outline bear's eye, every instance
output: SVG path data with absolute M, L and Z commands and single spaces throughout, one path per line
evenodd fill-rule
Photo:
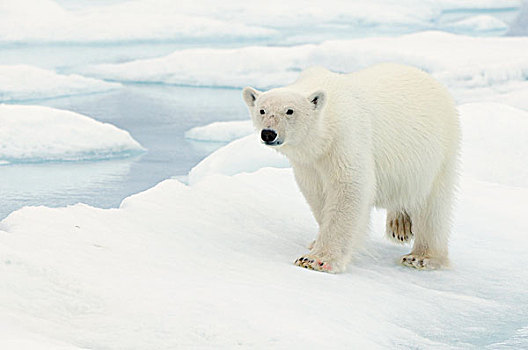
M 287 115 L 292 115 L 294 111 L 292 109 L 288 109 L 286 112 Z
M 265 113 L 264 109 L 261 109 L 260 112 L 261 115 L 265 114 Z

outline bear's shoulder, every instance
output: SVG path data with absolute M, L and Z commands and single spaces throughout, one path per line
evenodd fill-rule
M 318 66 L 313 66 L 302 71 L 300 75 L 296 81 L 288 87 L 292 90 L 297 91 L 303 93 L 307 93 L 314 92 L 311 90 L 315 89 L 328 87 L 333 85 L 333 82 L 341 76 L 341 74 L 332 72 L 324 67 Z

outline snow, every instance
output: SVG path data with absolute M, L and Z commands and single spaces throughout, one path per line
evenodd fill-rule
M 374 0 L 367 2 L 348 2 L 345 7 L 340 0 L 328 0 L 323 7 L 316 1 L 293 0 L 286 2 L 278 0 L 249 4 L 241 0 L 219 2 L 210 0 L 200 1 L 143 0 L 104 2 L 85 2 L 77 5 L 63 1 L 62 6 L 51 0 L 3 0 L 0 6 L 0 42 L 9 43 L 29 42 L 36 43 L 82 43 L 127 41 L 134 42 L 151 40 L 162 41 L 191 42 L 196 40 L 223 41 L 254 39 L 270 39 L 288 41 L 305 41 L 310 37 L 320 37 L 317 32 L 338 28 L 342 35 L 349 36 L 359 31 L 369 34 L 363 29 L 373 27 L 400 28 L 407 31 L 411 28 L 429 29 L 438 24 L 437 18 L 447 11 L 463 8 L 492 9 L 497 10 L 520 7 L 520 2 L 515 0 L 458 2 L 454 1 L 410 0 L 399 2 L 384 0 Z M 295 33 L 295 28 L 305 28 L 299 33 Z
M 478 15 L 461 20 L 451 24 L 450 27 L 456 31 L 465 33 L 472 32 L 481 34 L 492 31 L 504 32 L 508 29 L 508 25 L 495 17 L 488 15 Z
M 387 25 L 424 25 L 430 21 L 439 13 L 439 6 L 432 1 L 426 1 L 408 0 L 402 3 L 383 0 L 372 0 L 367 3 L 349 2 L 344 7 L 342 2 L 338 0 L 330 0 L 320 7 L 317 1 L 311 1 L 291 0 L 287 2 L 276 0 L 271 0 L 264 3 L 254 3 L 250 6 L 244 1 L 232 1 L 219 4 L 212 1 L 206 1 L 205 4 L 213 4 L 217 5 L 200 8 L 200 13 L 204 13 L 228 20 L 240 20 L 247 24 L 252 23 L 258 18 L 258 23 L 267 27 L 282 29 L 294 27 L 303 27 L 327 25 L 360 25 L 364 26 Z M 213 15 L 212 10 L 216 11 Z
M 134 61 L 117 64 L 102 64 L 86 70 L 88 74 L 119 81 L 159 83 L 200 86 L 241 87 L 252 84 L 258 87 L 267 87 L 279 85 L 294 80 L 302 67 L 309 64 L 304 62 L 312 56 L 312 51 L 316 49 L 318 45 L 302 45 L 291 47 L 264 47 L 254 46 L 232 49 L 218 49 L 204 48 L 180 50 L 164 57 Z
M 235 141 L 210 156 L 211 160 L 241 157 L 238 170 L 218 168 L 188 185 L 169 179 L 146 191 L 125 199 L 119 209 L 99 209 L 80 204 L 63 208 L 27 207 L 13 213 L 0 223 L 0 323 L 10 326 L 1 330 L 0 347 L 21 342 L 47 344 L 85 348 L 168 349 L 178 347 L 284 347 L 301 346 L 335 348 L 359 347 L 376 349 L 410 347 L 420 349 L 525 348 L 528 306 L 528 257 L 524 203 L 528 193 L 526 178 L 526 112 L 502 104 L 473 103 L 460 106 L 464 138 L 463 171 L 451 245 L 452 269 L 429 272 L 417 271 L 396 265 L 396 258 L 410 250 L 384 240 L 384 210 L 372 210 L 371 236 L 345 274 L 329 275 L 293 267 L 292 261 L 306 251 L 305 245 L 315 236 L 318 228 L 294 180 L 291 169 L 272 168 L 260 151 L 248 150 L 247 155 L 236 153 L 258 144 L 254 134 Z M 299 320 L 310 326 L 299 328 Z
M 190 40 L 200 38 L 224 37 L 231 38 L 254 38 L 274 36 L 275 31 L 257 26 L 218 20 L 214 18 L 182 13 L 181 4 L 166 0 L 156 1 L 128 1 L 100 6 L 90 6 L 76 10 L 67 10 L 51 0 L 3 0 L 0 6 L 0 42 L 40 42 L 100 42 L 162 40 Z
M 315 39 L 319 41 L 325 37 L 319 34 L 332 28 L 345 37 L 361 34 L 369 35 L 371 28 L 403 31 L 437 28 L 450 30 L 448 22 L 445 27 L 439 19 L 445 12 L 476 9 L 495 11 L 519 8 L 522 2 L 516 0 L 490 1 L 458 1 L 408 0 L 400 2 L 385 0 L 374 0 L 367 2 L 348 2 L 345 7 L 340 0 L 328 0 L 323 7 L 316 1 L 293 0 L 286 2 L 278 0 L 249 4 L 241 0 L 219 2 L 210 0 L 200 1 L 140 0 L 109 2 L 85 2 L 76 6 L 70 2 L 62 2 L 62 6 L 51 0 L 3 0 L 0 6 L 0 42 L 9 43 L 68 43 L 135 42 L 153 40 L 158 41 L 191 42 L 199 40 L 232 42 L 236 40 L 279 40 L 283 42 L 306 42 Z
M 503 103 L 524 110 L 528 110 L 528 81 L 517 81 L 505 82 L 499 85 L 475 88 L 466 88 L 462 87 L 456 88 L 452 88 L 451 91 L 460 102 L 479 102 L 483 101 Z
M 50 66 L 55 70 L 20 65 L 0 66 L 0 102 L 11 103 L 107 91 L 123 85 L 102 80 L 235 88 L 251 85 L 263 89 L 291 83 L 306 66 L 321 65 L 338 72 L 349 72 L 388 60 L 421 67 L 446 84 L 458 100 L 463 135 L 461 177 L 450 249 L 452 268 L 439 271 L 416 271 L 397 265 L 397 258 L 411 249 L 384 240 L 385 210 L 372 210 L 371 235 L 344 274 L 332 275 L 303 270 L 292 264 L 317 234 L 317 226 L 284 157 L 259 143 L 249 120 L 215 123 L 188 130 L 185 135 L 193 147 L 206 150 L 229 141 L 195 166 L 185 178 L 165 180 L 149 190 L 125 198 L 119 208 L 102 209 L 80 204 L 59 208 L 23 207 L 0 222 L 0 349 L 108 349 L 249 348 L 482 349 L 528 349 L 528 246 L 526 211 L 528 179 L 528 37 L 483 37 L 508 31 L 508 13 L 522 5 L 519 0 L 376 0 L 365 2 L 324 1 L 276 0 L 249 4 L 245 1 L 135 0 L 91 1 L 1 0 L 0 5 L 0 44 L 12 62 L 18 63 L 18 47 L 30 64 Z M 91 187 L 107 198 L 127 180 L 143 148 L 128 132 L 74 112 L 46 107 L 0 104 L 0 198 L 19 207 L 51 193 L 64 197 Z M 142 108 L 135 126 L 173 128 L 174 120 L 168 117 L 155 126 L 145 113 L 155 107 L 162 116 L 175 113 L 158 95 L 174 93 L 162 86 L 151 95 L 153 105 Z M 180 111 L 183 131 L 219 111 L 187 91 L 193 105 Z M 526 1 L 509 33 L 520 36 L 526 26 Z M 111 108 L 134 108 L 126 105 L 135 91 L 119 96 Z M 27 59 L 40 47 L 45 63 Z M 137 59 L 170 50 L 180 50 L 154 59 Z M 236 120 L 243 109 L 241 104 L 228 109 Z M 211 98 L 222 99 L 221 90 L 210 90 Z M 399 34 L 431 29 L 455 32 L 428 31 L 405 35 Z M 94 100 L 80 98 L 80 104 L 91 104 Z M 87 62 L 106 63 L 86 68 Z M 98 79 L 63 72 L 88 74 Z
M 389 61 L 417 66 L 432 74 L 453 89 L 476 90 L 514 82 L 525 83 L 528 76 L 528 37 L 472 37 L 432 31 L 412 34 L 396 37 L 386 37 L 328 41 L 321 44 L 312 44 L 287 47 L 274 47 L 254 46 L 232 49 L 215 49 L 207 48 L 180 50 L 165 57 L 133 61 L 119 64 L 104 64 L 95 66 L 88 71 L 98 77 L 121 81 L 126 81 L 204 86 L 227 86 L 240 88 L 249 85 L 264 89 L 289 83 L 295 80 L 301 70 L 314 65 L 321 65 L 337 72 L 351 72 L 377 63 Z
M 462 1 L 456 0 L 442 0 L 435 3 L 445 11 L 455 11 L 475 9 L 494 10 L 498 10 L 512 8 L 517 8 L 521 6 L 523 0 L 466 0 Z
M 193 140 L 213 142 L 228 142 L 253 133 L 254 129 L 250 120 L 244 120 L 242 121 L 214 122 L 207 125 L 195 127 L 189 130 L 185 133 L 185 137 Z
M 0 161 L 13 163 L 20 162 L 63 161 L 94 160 L 128 156 L 138 154 L 144 151 L 143 147 L 131 137 L 129 133 L 110 124 L 99 122 L 89 117 L 69 111 L 40 106 L 6 105 L 0 105 Z
M 260 143 L 257 135 L 251 134 L 240 139 L 234 141 L 218 149 L 195 166 L 191 170 L 188 176 L 188 182 L 191 184 L 197 183 L 208 176 L 219 174 L 228 175 L 232 175 L 243 172 L 253 172 L 264 167 L 275 167 L 282 168 L 290 166 L 288 160 L 283 156 L 274 150 Z
M 49 70 L 27 65 L 0 65 L 0 102 L 6 102 L 41 99 L 108 91 L 123 86 L 118 83 L 112 83 L 85 77 L 76 74 L 62 75 Z
M 462 164 L 467 175 L 471 175 L 481 180 L 528 188 L 528 112 L 503 104 L 485 102 L 487 103 L 470 103 L 459 106 L 463 128 L 464 139 Z
M 523 207 L 528 190 L 464 178 L 451 247 L 452 269 L 432 272 L 417 271 L 396 265 L 396 257 L 407 252 L 409 247 L 394 246 L 383 239 L 383 212 L 373 211 L 373 235 L 346 274 L 332 275 L 303 270 L 292 265 L 292 261 L 306 250 L 305 246 L 316 234 L 316 225 L 294 181 L 291 170 L 266 168 L 251 174 L 209 177 L 190 187 L 175 180 L 167 180 L 152 189 L 126 199 L 119 209 L 102 210 L 81 204 L 64 208 L 27 207 L 13 213 L 1 223 L 0 240 L 1 271 L 0 297 L 1 319 L 7 314 L 47 338 L 85 348 L 168 349 L 178 347 L 283 347 L 302 346 L 332 348 L 360 347 L 374 349 L 408 347 L 419 348 L 499 348 L 498 342 L 526 347 L 525 331 L 528 308 L 528 276 L 525 232 L 528 228 Z M 308 326 L 299 327 L 299 319 Z
M 26 331 L 25 331 L 18 326 L 14 326 L 12 321 L 5 314 L 0 317 L 0 329 L 2 329 L 2 337 L 0 340 L 0 348 L 8 350 L 51 350 L 49 349 L 58 350 L 80 350 L 80 348 L 72 345 L 57 341 Z

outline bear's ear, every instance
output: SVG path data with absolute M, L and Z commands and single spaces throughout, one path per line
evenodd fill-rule
M 308 100 L 314 107 L 314 109 L 318 110 L 322 109 L 326 101 L 326 95 L 323 91 L 319 90 L 309 95 Z
M 242 92 L 243 98 L 245 102 L 249 107 L 253 107 L 257 98 L 260 94 L 260 91 L 257 90 L 251 87 L 245 87 Z

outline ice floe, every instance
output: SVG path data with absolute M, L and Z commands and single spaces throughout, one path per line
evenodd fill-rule
M 500 348 L 501 344 L 513 344 L 520 348 L 526 347 L 525 331 L 528 308 L 528 271 L 525 267 L 528 261 L 525 212 L 523 208 L 528 190 L 468 179 L 463 180 L 451 246 L 452 269 L 432 272 L 417 271 L 396 265 L 396 257 L 408 252 L 409 248 L 391 244 L 383 238 L 384 212 L 373 212 L 371 237 L 345 274 L 332 275 L 300 269 L 292 264 L 317 233 L 317 227 L 289 169 L 266 168 L 251 174 L 209 176 L 191 187 L 174 180 L 166 180 L 150 190 L 127 198 L 118 209 L 104 210 L 81 205 L 60 208 L 28 207 L 17 211 L 1 222 L 0 247 L 2 283 L 0 287 L 0 317 L 26 331 L 32 331 L 43 338 L 84 348 L 112 347 L 129 349 L 190 347 L 296 347 L 353 348 L 385 349 L 411 346 L 417 348 Z M 298 326 L 299 319 L 317 328 Z
M 504 32 L 508 29 L 508 25 L 502 21 L 493 16 L 487 15 L 479 15 L 460 20 L 453 23 L 449 25 L 451 29 L 458 32 L 467 33 L 483 34 L 494 31 L 495 32 Z
M 499 183 L 511 186 L 528 187 L 528 112 L 504 104 L 488 102 L 484 103 L 470 103 L 459 106 L 463 131 L 462 166 L 465 173 L 481 180 Z
M 63 75 L 49 70 L 27 65 L 0 65 L 0 102 L 7 102 L 42 99 L 100 92 L 111 90 L 121 87 L 121 83 L 107 82 L 74 74 Z
M 220 148 L 207 157 L 190 170 L 188 181 L 191 184 L 201 181 L 205 177 L 217 174 L 230 175 L 245 172 L 253 172 L 264 167 L 277 167 L 279 168 L 290 167 L 288 160 L 285 157 L 274 150 L 260 143 L 256 135 L 251 134 L 240 139 L 234 141 Z
M 40 106 L 6 105 L 0 104 L 0 160 L 11 163 L 24 162 L 61 161 L 95 160 L 122 157 L 138 154 L 144 151 L 143 147 L 131 137 L 129 133 L 110 124 L 97 121 L 89 117 L 69 111 Z
M 231 39 L 267 37 L 277 34 L 273 29 L 263 28 L 257 25 L 246 25 L 237 21 L 230 22 L 209 17 L 183 10 L 187 6 L 171 1 L 125 1 L 103 5 L 99 4 L 72 9 L 67 9 L 51 0 L 4 0 L 0 5 L 0 42 L 101 42 L 161 40 L 170 41 L 181 41 L 205 38 L 218 38 Z
M 186 138 L 195 140 L 213 142 L 228 142 L 248 135 L 252 133 L 254 129 L 250 120 L 245 120 L 243 121 L 237 121 L 215 122 L 207 125 L 195 127 L 189 130 L 185 134 Z
M 118 64 L 105 64 L 92 67 L 89 71 L 96 76 L 121 81 L 150 82 L 202 86 L 219 86 L 242 87 L 250 85 L 260 88 L 268 88 L 290 83 L 296 79 L 300 71 L 310 66 L 321 65 L 337 72 L 351 72 L 380 62 L 393 62 L 413 65 L 431 73 L 453 89 L 476 89 L 516 82 L 525 83 L 528 76 L 528 38 L 524 37 L 501 38 L 497 37 L 472 37 L 441 32 L 423 32 L 397 37 L 385 37 L 362 39 L 328 41 L 321 44 L 314 44 L 285 47 L 274 47 L 254 46 L 232 49 L 214 49 L 208 48 L 181 50 L 164 57 L 134 61 Z

